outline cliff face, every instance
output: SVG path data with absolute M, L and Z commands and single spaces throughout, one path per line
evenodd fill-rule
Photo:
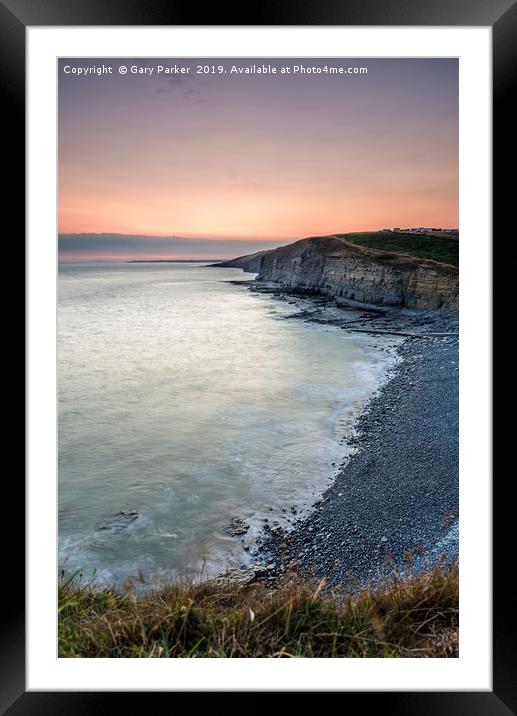
M 260 269 L 262 259 L 264 255 L 270 253 L 270 251 L 266 250 L 225 261 L 214 264 L 212 266 L 227 268 L 240 268 L 247 272 L 254 273 L 258 273 Z
M 277 282 L 282 286 L 348 298 L 362 302 L 422 309 L 435 309 L 442 308 L 454 311 L 458 309 L 458 270 L 454 267 L 433 261 L 417 259 L 409 256 L 385 253 L 353 244 L 336 237 L 313 237 L 264 253 L 260 257 L 260 269 L 257 279 Z

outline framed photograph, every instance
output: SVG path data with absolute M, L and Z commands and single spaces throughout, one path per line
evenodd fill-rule
M 27 158 L 13 162 L 9 200 L 26 216 L 27 384 L 28 391 L 25 555 L 13 553 L 11 572 L 27 593 L 10 614 L 2 639 L 2 709 L 15 714 L 99 709 L 105 691 L 337 691 L 378 700 L 396 713 L 517 713 L 511 642 L 501 590 L 502 576 L 492 557 L 509 536 L 492 534 L 491 391 L 492 135 L 505 144 L 509 135 L 509 81 L 515 66 L 515 5 L 509 1 L 438 7 L 429 2 L 310 7 L 229 18 L 225 10 L 194 25 L 189 12 L 158 2 L 143 5 L 4 1 L 0 4 L 6 133 Z M 495 184 L 494 204 L 503 203 L 509 187 Z

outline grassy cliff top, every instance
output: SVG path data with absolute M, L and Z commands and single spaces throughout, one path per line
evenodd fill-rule
M 396 580 L 383 588 L 369 589 L 355 595 L 327 591 L 320 586 L 291 581 L 272 591 L 260 584 L 240 586 L 218 580 L 196 584 L 176 584 L 142 595 L 111 590 L 96 591 L 69 581 L 61 584 L 59 591 L 59 657 L 163 657 L 454 657 L 458 655 L 458 569 L 447 571 L 437 567 L 430 573 Z
M 401 254 L 421 259 L 431 260 L 457 267 L 459 263 L 459 240 L 454 237 L 447 237 L 438 235 L 434 236 L 423 234 L 412 234 L 393 232 L 361 232 L 358 233 L 335 234 L 335 236 L 348 242 L 368 248 L 389 253 Z

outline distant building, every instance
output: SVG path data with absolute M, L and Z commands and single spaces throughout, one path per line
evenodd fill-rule
M 389 228 L 384 228 L 379 230 L 379 233 L 386 232 L 414 233 L 418 234 L 427 233 L 438 232 L 452 234 L 459 234 L 459 229 L 455 228 L 427 227 L 413 227 L 407 228 L 395 227 L 391 229 Z

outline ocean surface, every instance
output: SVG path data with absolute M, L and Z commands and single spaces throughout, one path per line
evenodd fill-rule
M 350 452 L 347 442 L 355 415 L 381 384 L 393 359 L 371 336 L 348 334 L 330 326 L 285 318 L 297 311 L 297 305 L 230 283 L 254 277 L 239 270 L 214 268 L 201 264 L 62 263 L 59 269 L 58 339 L 58 451 L 59 565 L 66 573 L 81 572 L 101 585 L 116 584 L 154 585 L 177 578 L 205 576 L 253 560 L 254 540 L 265 522 L 289 525 L 309 508 Z M 251 527 L 243 536 L 231 536 L 224 531 L 234 517 L 246 521 Z M 112 515 L 133 510 L 132 516 Z

